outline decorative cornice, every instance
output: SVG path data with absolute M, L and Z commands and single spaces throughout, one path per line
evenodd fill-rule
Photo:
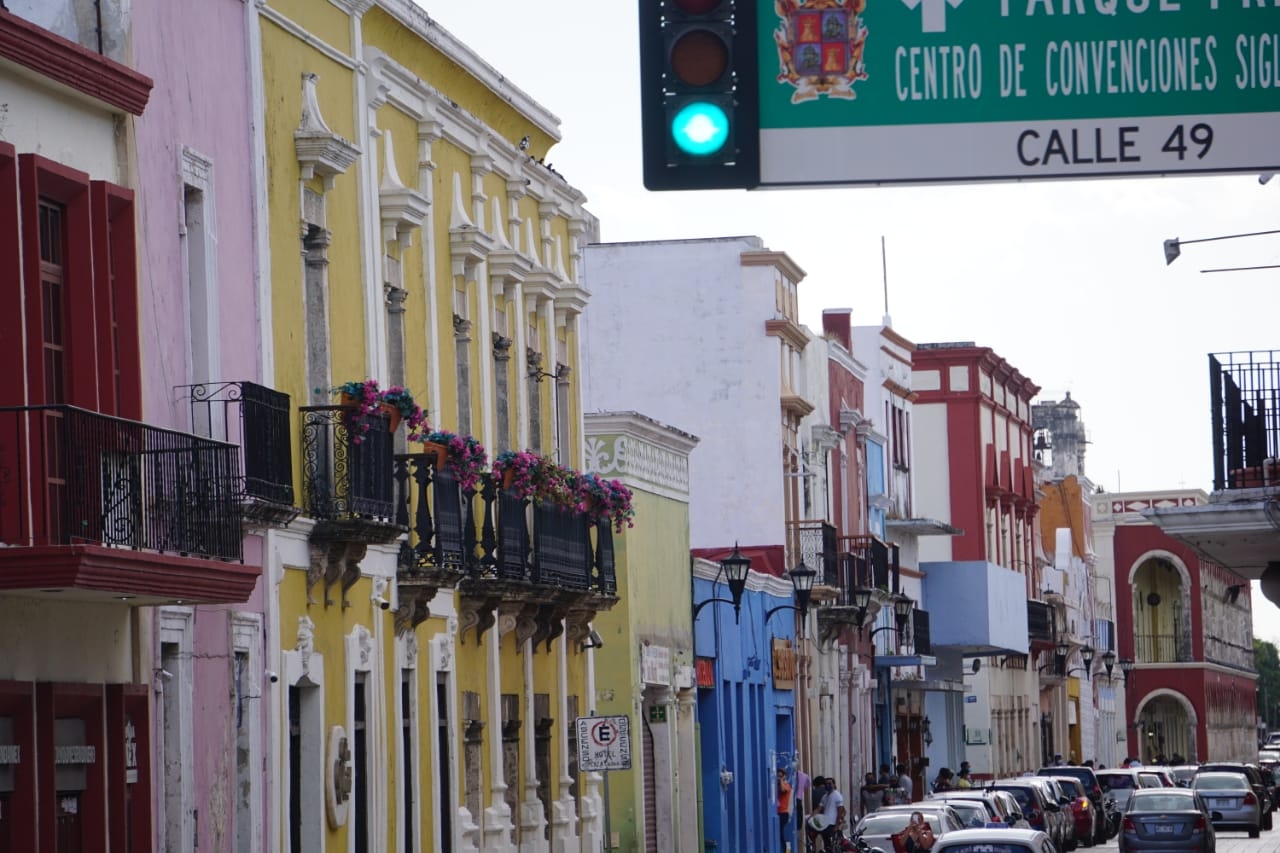
M 383 136 L 385 144 L 383 178 L 379 191 L 381 217 L 384 243 L 397 241 L 403 249 L 408 246 L 413 230 L 421 226 L 429 210 L 429 203 L 424 195 L 406 186 L 401 180 L 396 166 L 392 134 L 389 130 L 383 130 Z
M 306 72 L 302 75 L 303 105 L 300 125 L 294 134 L 296 155 L 302 171 L 302 180 L 308 180 L 317 175 L 322 178 L 325 190 L 331 189 L 336 175 L 343 174 L 353 164 L 360 153 L 359 148 L 330 129 L 324 121 L 320 111 L 317 92 L 318 75 Z
M 699 440 L 696 436 L 669 426 L 635 412 L 589 414 L 585 416 L 584 450 L 587 470 L 603 475 L 616 477 L 667 497 L 687 501 L 689 494 L 689 471 L 688 456 Z
M 784 252 L 763 250 L 761 251 L 745 251 L 740 256 L 740 261 L 743 266 L 768 266 L 776 269 L 793 284 L 797 284 L 806 277 L 805 271 L 792 259 Z
M 0 57 L 109 106 L 136 116 L 142 115 L 154 84 L 151 78 L 0 8 Z
M 812 339 L 804 328 L 789 318 L 776 318 L 766 321 L 765 326 L 766 334 L 778 337 L 791 344 L 797 351 L 803 351 Z

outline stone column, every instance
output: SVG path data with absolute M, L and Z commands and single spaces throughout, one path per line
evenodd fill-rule
M 500 634 L 496 629 L 491 631 L 485 641 L 487 662 L 486 673 L 491 734 L 490 739 L 490 805 L 484 810 L 483 825 L 483 850 L 495 853 L 515 853 L 516 848 L 512 840 L 513 828 L 511 810 L 506 801 L 507 784 L 504 777 L 503 744 L 500 721 L 502 720 Z M 495 612 L 492 617 L 496 624 L 501 615 Z
M 526 734 L 523 745 L 525 771 L 523 784 L 524 790 L 520 805 L 520 839 L 519 850 L 523 853 L 545 853 L 549 848 L 546 838 L 546 820 L 542 803 L 538 795 L 539 783 L 537 772 L 536 740 L 537 732 L 534 693 L 533 644 L 531 639 L 526 638 L 522 645 L 524 683 L 523 688 L 524 716 L 529 723 L 525 728 Z

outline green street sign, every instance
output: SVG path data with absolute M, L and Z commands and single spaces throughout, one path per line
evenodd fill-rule
M 760 175 L 762 186 L 963 181 L 1274 170 L 1280 166 L 1280 0 L 758 0 Z

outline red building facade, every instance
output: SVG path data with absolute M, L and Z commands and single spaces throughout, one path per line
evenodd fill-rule
M 1250 759 L 1255 751 L 1255 691 L 1257 676 L 1253 668 L 1250 588 L 1247 582 L 1225 569 L 1199 558 L 1191 548 L 1167 535 L 1132 511 L 1160 502 L 1157 498 L 1130 500 L 1109 495 L 1111 507 L 1125 510 L 1114 531 L 1118 652 L 1121 662 L 1134 662 L 1125 679 L 1128 754 L 1148 762 L 1181 758 L 1193 761 Z

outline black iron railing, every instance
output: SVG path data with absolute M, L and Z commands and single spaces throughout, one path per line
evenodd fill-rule
M 616 594 L 612 529 L 586 514 L 530 502 L 500 488 L 493 477 L 483 477 L 479 491 L 464 491 L 446 467 L 436 470 L 434 454 L 410 454 L 395 457 L 395 479 L 397 484 L 396 521 L 409 530 L 409 539 L 402 553 L 401 570 L 407 577 L 437 569 L 446 569 L 476 580 L 517 582 L 611 595 Z
M 912 614 L 912 635 L 916 654 L 925 655 L 932 655 L 932 649 L 930 633 L 930 623 L 929 612 L 921 609 L 913 609 Z
M 898 546 L 889 544 L 872 535 L 843 536 L 839 540 L 839 547 L 843 548 L 841 572 L 849 590 L 856 588 L 872 588 L 895 593 L 899 590 L 899 573 Z
M 1140 634 L 1135 636 L 1135 657 L 1138 662 L 1161 663 L 1170 663 L 1190 660 L 1190 654 L 1189 649 L 1184 649 L 1181 637 L 1175 634 Z
M 64 405 L 0 408 L 0 541 L 10 546 L 39 546 L 96 543 L 125 548 L 233 560 L 242 560 L 240 460 L 237 446 Z
M 184 386 L 190 400 L 192 429 L 195 433 L 240 446 L 243 466 L 244 494 L 248 497 L 283 506 L 292 506 L 294 502 L 291 449 L 290 395 L 247 381 L 235 381 Z
M 1280 488 L 1280 351 L 1216 353 L 1209 356 L 1214 462 L 1214 491 L 1267 487 Z
M 389 432 L 389 419 L 382 413 L 360 414 L 353 406 L 315 406 L 299 408 L 302 419 L 302 466 L 303 510 L 313 518 L 322 521 L 368 521 L 393 523 L 395 516 L 393 434 Z
M 834 526 L 821 520 L 804 520 L 789 523 L 789 567 L 793 568 L 804 562 L 807 567 L 817 572 L 816 582 L 833 587 L 839 586 L 840 569 L 837 532 Z
M 1028 638 L 1033 641 L 1052 642 L 1056 639 L 1054 628 L 1053 611 L 1051 605 L 1045 602 L 1028 599 L 1027 606 Z

